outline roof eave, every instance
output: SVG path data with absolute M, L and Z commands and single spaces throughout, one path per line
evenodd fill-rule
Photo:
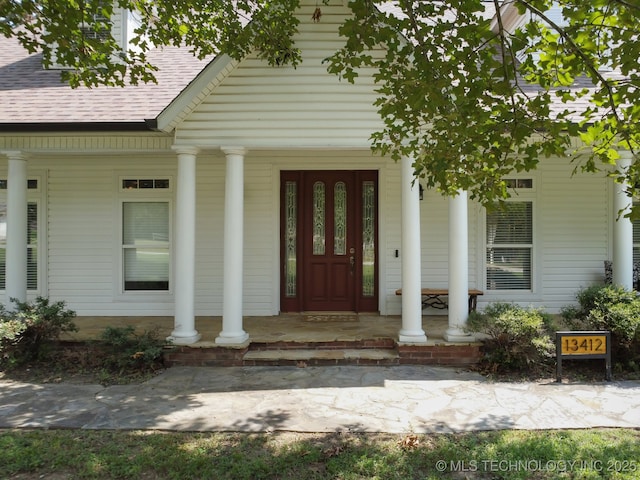
M 229 71 L 236 67 L 240 63 L 226 54 L 222 54 L 212 60 L 174 99 L 155 119 L 157 130 L 170 133 L 182 119 L 192 111 L 212 89 L 219 84 L 222 79 L 228 75 Z
M 60 132 L 132 132 L 157 131 L 157 122 L 155 118 L 141 121 L 119 122 L 31 122 L 9 123 L 0 123 L 0 134 L 5 133 L 37 133 Z

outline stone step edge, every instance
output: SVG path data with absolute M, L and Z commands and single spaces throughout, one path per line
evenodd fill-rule
M 249 351 L 243 356 L 243 360 L 259 361 L 264 360 L 287 360 L 294 361 L 317 360 L 352 360 L 356 359 L 377 360 L 393 360 L 399 358 L 398 352 L 390 349 L 281 349 L 279 350 L 255 350 Z
M 388 338 L 380 339 L 354 340 L 334 340 L 312 341 L 284 341 L 268 342 L 251 340 L 249 347 L 250 350 L 285 350 L 290 349 L 295 350 L 314 349 L 392 349 L 396 347 L 397 343 L 394 339 Z

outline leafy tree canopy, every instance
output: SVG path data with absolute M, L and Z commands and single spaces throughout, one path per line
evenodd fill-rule
M 640 139 L 640 0 L 400 0 L 393 2 L 349 1 L 353 16 L 340 27 L 346 44 L 327 60 L 328 70 L 354 83 L 361 68 L 375 67 L 379 97 L 376 104 L 386 127 L 372 136 L 373 148 L 396 159 L 408 154 L 415 159 L 416 174 L 447 195 L 463 189 L 487 206 L 508 196 L 503 175 L 532 170 L 544 156 L 573 154 L 572 139 L 579 138 L 587 147 L 575 169 L 593 171 L 605 168 L 618 181 L 628 181 L 628 195 L 635 195 L 640 187 L 640 165 L 634 160 L 629 170 L 615 167 L 621 150 L 629 151 L 636 160 Z M 73 67 L 66 75 L 72 86 L 118 85 L 154 81 L 154 66 L 148 62 L 147 51 L 158 46 L 173 45 L 190 48 L 198 57 L 224 52 L 238 59 L 254 51 L 273 65 L 296 64 L 302 59 L 291 38 L 299 24 L 294 14 L 300 0 L 116 0 L 113 4 L 103 0 L 0 0 L 0 29 L 5 36 L 14 36 L 31 52 L 42 51 L 45 64 L 53 61 Z M 140 20 L 129 50 L 124 53 L 108 29 L 115 6 L 136 12 Z M 549 14 L 553 5 L 562 11 L 562 23 Z M 106 38 L 92 38 L 87 31 L 104 32 Z M 488 5 L 496 14 L 491 19 L 485 14 Z M 513 22 L 515 12 L 526 21 Z M 319 8 L 330 1 L 321 0 Z

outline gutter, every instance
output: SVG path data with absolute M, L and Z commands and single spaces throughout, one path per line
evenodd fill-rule
M 157 119 L 145 119 L 144 121 L 128 122 L 64 122 L 42 123 L 0 123 L 0 134 L 5 133 L 37 133 L 60 132 L 134 132 L 157 131 Z

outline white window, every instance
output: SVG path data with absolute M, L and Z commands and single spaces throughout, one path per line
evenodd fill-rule
M 533 266 L 534 262 L 533 227 L 533 200 L 530 194 L 533 189 L 533 181 L 529 179 L 506 179 L 508 187 L 518 191 L 523 199 L 518 199 L 506 202 L 504 208 L 488 211 L 486 215 L 486 238 L 485 281 L 487 290 L 524 290 L 533 291 Z
M 112 38 L 118 45 L 123 52 L 133 49 L 136 50 L 137 46 L 130 42 L 135 36 L 135 30 L 141 23 L 138 15 L 123 8 L 118 7 L 117 2 L 114 2 L 113 11 L 109 20 L 101 13 L 97 13 L 92 16 L 95 23 L 88 24 L 84 23 L 79 25 L 79 28 L 85 38 L 92 40 L 106 41 Z M 52 52 L 51 65 L 45 68 L 60 69 L 69 69 L 73 67 L 61 63 L 58 58 L 58 54 L 59 46 L 57 42 L 52 44 L 53 51 Z M 121 62 L 122 59 L 117 55 L 111 57 L 112 62 Z
M 171 242 L 170 223 L 170 200 L 168 196 L 170 181 L 166 179 L 138 179 L 128 178 L 121 181 L 121 189 L 123 196 L 121 201 L 122 235 L 121 241 L 122 255 L 122 291 L 127 292 L 154 291 L 170 291 Z
M 27 231 L 27 289 L 33 291 L 38 290 L 39 270 L 38 254 L 39 218 L 38 211 L 39 213 L 39 184 L 38 179 L 28 179 Z M 0 290 L 6 290 L 6 251 L 7 217 L 7 201 L 6 197 L 7 179 L 0 179 Z

